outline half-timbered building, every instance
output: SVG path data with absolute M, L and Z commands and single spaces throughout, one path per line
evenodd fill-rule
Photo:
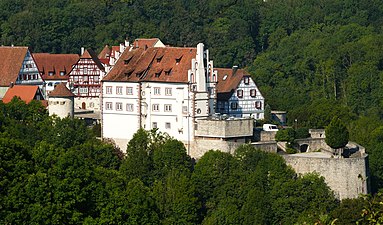
M 231 69 L 216 68 L 218 75 L 217 90 L 217 97 L 216 112 L 221 114 L 225 114 L 229 117 L 251 117 L 255 119 L 264 119 L 264 98 L 258 88 L 254 81 L 248 73 L 244 69 L 239 69 L 235 66 Z
M 37 86 L 44 91 L 45 86 L 44 81 L 40 75 L 37 66 L 33 57 L 28 47 L 1 46 L 0 49 L 0 98 L 2 98 L 10 86 L 17 85 L 33 85 Z
M 77 62 L 69 73 L 69 80 L 68 87 L 76 97 L 75 100 L 75 108 L 88 109 L 99 111 L 100 109 L 101 80 L 105 74 L 105 70 L 102 64 L 93 50 L 87 48 L 83 53 Z

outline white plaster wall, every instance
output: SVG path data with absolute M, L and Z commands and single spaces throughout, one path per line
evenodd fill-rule
M 86 106 L 86 109 L 97 111 L 100 111 L 101 109 L 101 105 L 100 98 L 98 97 L 75 97 L 74 103 L 74 107 L 77 109 L 81 109 L 82 107 L 83 102 L 85 102 Z
M 48 107 L 49 115 L 51 116 L 55 114 L 56 115 L 61 118 L 69 117 L 73 118 L 74 114 L 74 105 L 73 96 L 72 98 L 58 97 L 50 97 L 48 101 Z

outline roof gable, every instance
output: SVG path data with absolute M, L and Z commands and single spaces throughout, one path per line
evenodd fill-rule
M 57 85 L 53 91 L 49 93 L 49 97 L 71 97 L 75 96 L 66 86 L 64 83 L 61 83 Z
M 92 59 L 96 64 L 100 70 L 104 71 L 104 67 L 94 51 L 91 49 L 86 49 L 82 55 L 81 55 L 80 59 Z
M 217 94 L 222 96 L 222 97 L 226 96 L 231 95 L 232 92 L 237 88 L 241 81 L 244 76 L 249 76 L 247 72 L 245 70 L 241 69 L 221 68 L 214 68 L 217 72 L 218 76 L 216 90 L 217 90 Z
M 26 56 L 28 51 L 28 47 L 11 47 L 1 46 L 0 49 L 0 86 L 9 86 L 11 82 L 15 83 L 17 79 L 19 73 L 22 67 L 23 62 Z

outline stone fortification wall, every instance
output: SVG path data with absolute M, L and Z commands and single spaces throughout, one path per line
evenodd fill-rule
M 359 158 L 335 158 L 327 157 L 327 158 L 319 153 L 301 153 L 303 154 L 283 155 L 283 156 L 287 164 L 291 166 L 298 174 L 302 174 L 316 172 L 325 178 L 325 180 L 328 185 L 334 192 L 335 196 L 339 199 L 356 198 L 361 194 L 367 194 L 369 190 L 368 179 L 368 158 L 366 154 Z
M 236 149 L 243 144 L 246 144 L 245 139 L 237 139 L 236 141 L 232 140 L 214 139 L 210 139 L 198 138 L 196 139 L 190 143 L 190 148 L 189 155 L 193 158 L 198 159 L 202 157 L 204 153 L 205 153 L 210 150 L 220 150 L 220 151 L 229 153 L 233 154 Z
M 277 145 L 275 141 L 270 141 L 268 142 L 255 142 L 251 143 L 252 146 L 263 151 L 271 153 L 277 153 Z
M 278 131 L 260 131 L 260 141 L 275 141 L 275 136 L 277 132 Z
M 195 131 L 195 136 L 214 137 L 228 138 L 229 137 L 234 137 L 253 136 L 253 119 L 230 119 L 226 120 L 202 119 L 197 121 L 197 128 Z

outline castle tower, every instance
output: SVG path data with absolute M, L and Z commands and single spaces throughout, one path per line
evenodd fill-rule
M 53 91 L 49 93 L 48 104 L 48 108 L 49 114 L 50 116 L 54 114 L 61 118 L 64 118 L 68 116 L 73 119 L 74 113 L 74 95 L 72 92 L 68 90 L 64 83 L 61 83 L 57 85 Z

